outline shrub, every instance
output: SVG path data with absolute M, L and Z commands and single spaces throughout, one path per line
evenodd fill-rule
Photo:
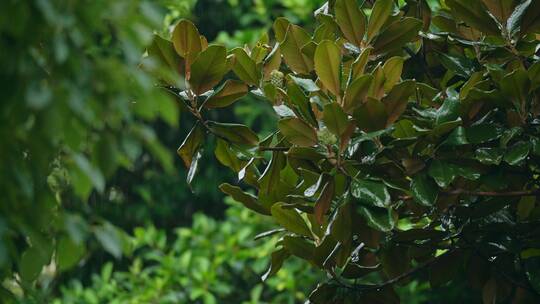
M 102 268 L 101 273 L 93 275 L 91 284 L 85 286 L 83 282 L 75 280 L 62 287 L 62 297 L 52 303 L 200 303 L 241 303 L 245 304 L 264 303 L 297 303 L 305 300 L 310 291 L 310 287 L 324 276 L 313 269 L 305 266 L 306 262 L 294 261 L 286 263 L 287 271 L 271 279 L 264 287 L 260 281 L 260 276 L 265 270 L 267 262 L 264 257 L 269 256 L 278 237 L 273 237 L 267 242 L 257 245 L 253 238 L 256 233 L 271 228 L 271 222 L 253 217 L 247 209 L 236 206 L 228 208 L 226 221 L 217 221 L 202 214 L 195 215 L 192 228 L 178 228 L 172 237 L 167 237 L 166 232 L 152 227 L 135 229 L 132 244 L 134 251 L 126 270 L 122 270 L 122 262 L 115 265 L 108 263 Z M 294 279 L 302 276 L 302 280 Z
M 439 2 L 379 0 L 375 1 L 335 0 L 327 3 L 315 12 L 318 25 L 313 34 L 283 18 L 278 18 L 273 25 L 273 39 L 264 34 L 255 46 L 228 50 L 219 45 L 208 45 L 191 21 L 183 20 L 176 25 L 171 42 L 164 43 L 160 53 L 187 81 L 177 88 L 166 86 L 198 121 L 177 151 L 189 170 L 188 183 L 192 182 L 199 165 L 200 148 L 209 134 L 217 138 L 216 159 L 239 175 L 240 185 L 222 184 L 219 188 L 253 211 L 274 219 L 280 228 L 268 233 L 280 235 L 266 278 L 277 273 L 285 259 L 295 256 L 326 272 L 329 279 L 320 282 L 309 297 L 311 303 L 399 303 L 395 288 L 413 279 L 436 288 L 463 276 L 469 286 L 480 290 L 485 303 L 538 300 L 540 289 L 539 257 L 538 159 L 540 152 L 538 117 L 539 110 L 540 64 L 537 56 L 540 1 L 448 0 Z M 262 139 L 245 125 L 208 120 L 209 113 L 229 106 L 249 92 L 270 103 L 280 119 L 271 135 Z M 238 79 L 221 80 L 231 70 Z M 245 192 L 240 186 L 254 189 L 256 196 Z

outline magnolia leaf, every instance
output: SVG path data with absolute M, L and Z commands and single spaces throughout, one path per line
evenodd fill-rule
M 286 118 L 279 121 L 278 125 L 280 131 L 287 140 L 291 143 L 295 145 L 307 147 L 315 145 L 317 142 L 317 136 L 316 132 L 314 128 L 310 126 L 302 120 L 297 118 Z
M 208 126 L 212 133 L 219 137 L 224 139 L 231 143 L 236 144 L 248 146 L 255 146 L 259 144 L 259 139 L 256 133 L 255 133 L 245 125 L 228 123 L 220 123 L 210 121 L 212 122 L 208 122 Z
M 334 194 L 334 184 L 333 180 L 331 180 L 325 184 L 318 199 L 317 200 L 314 207 L 314 214 L 316 219 L 319 224 L 322 224 L 324 216 L 330 208 L 331 204 Z
M 292 254 L 303 259 L 308 261 L 312 259 L 315 252 L 315 246 L 304 238 L 303 237 L 286 235 L 283 239 L 283 243 L 285 248 Z
M 291 23 L 288 28 L 286 36 L 280 47 L 286 63 L 295 73 L 308 75 L 313 69 L 314 65 L 313 60 L 302 52 L 302 48 L 311 41 L 310 35 L 302 28 Z
M 524 15 L 521 20 L 520 31 L 522 35 L 530 33 L 538 33 L 540 30 L 540 2 L 536 0 L 527 0 L 521 5 L 525 5 L 526 2 L 530 2 Z
M 290 23 L 287 19 L 283 17 L 279 17 L 274 21 L 273 28 L 276 39 L 279 43 L 283 42 L 286 36 L 288 28 L 290 24 Z
M 266 215 L 271 215 L 270 211 L 262 205 L 257 201 L 257 197 L 251 194 L 245 192 L 239 187 L 231 185 L 227 183 L 219 185 L 220 190 L 225 193 L 231 196 L 234 200 L 239 202 L 243 204 L 247 208 L 261 214 Z
M 451 10 L 453 15 L 457 16 L 460 19 L 469 25 L 479 30 L 484 33 L 491 35 L 500 35 L 500 31 L 497 26 L 495 22 L 491 17 L 482 2 L 483 1 L 457 0 L 446 0 L 446 4 Z
M 367 74 L 362 76 L 355 79 L 347 88 L 345 92 L 344 100 L 343 105 L 344 110 L 348 113 L 352 113 L 356 108 L 360 106 L 364 103 L 370 88 L 373 80 L 373 75 Z
M 482 0 L 484 4 L 488 9 L 492 15 L 496 17 L 498 21 L 502 24 L 506 24 L 507 19 L 509 18 L 513 11 L 515 0 Z
M 186 167 L 189 168 L 191 165 L 193 157 L 198 150 L 201 146 L 204 140 L 204 132 L 202 128 L 199 124 L 196 124 L 189 133 L 180 146 L 177 151 L 177 153 L 182 159 Z
M 244 162 L 240 161 L 233 151 L 231 149 L 229 144 L 225 141 L 219 138 L 218 137 L 216 147 L 214 152 L 215 156 L 221 164 L 228 167 L 236 173 L 237 173 L 245 166 Z
M 386 113 L 388 118 L 387 117 L 386 127 L 392 124 L 399 119 L 405 110 L 407 106 L 409 98 L 415 92 L 416 84 L 415 80 L 407 80 L 400 83 L 392 88 L 388 95 L 383 98 L 383 102 L 385 106 Z
M 271 276 L 277 273 L 282 266 L 284 261 L 290 256 L 290 254 L 286 249 L 282 248 L 273 252 L 271 255 L 271 263 L 269 268 L 261 278 L 263 282 L 265 281 Z
M 248 86 L 244 83 L 240 81 L 232 80 L 228 80 L 220 87 L 210 96 L 206 100 L 204 104 L 205 107 L 210 109 L 215 108 L 221 108 L 226 107 L 232 104 L 239 99 L 245 96 L 248 92 Z
M 199 53 L 191 65 L 191 75 L 189 79 L 190 87 L 196 95 L 200 95 L 211 89 L 220 82 L 229 69 L 226 58 L 226 50 L 224 46 L 212 45 L 205 50 Z
M 340 80 L 340 75 L 341 53 L 339 48 L 333 41 L 325 40 L 318 45 L 315 52 L 314 63 L 316 72 L 319 78 L 326 88 L 336 96 L 341 96 L 340 87 L 341 89 Z
M 380 0 L 375 2 L 369 20 L 367 28 L 367 43 L 371 42 L 375 36 L 379 34 L 379 31 L 386 21 L 390 16 L 392 12 L 393 6 L 393 0 Z
M 234 72 L 239 78 L 245 82 L 250 85 L 257 86 L 261 77 L 261 70 L 257 66 L 255 61 L 248 55 L 244 49 L 240 48 L 234 48 L 231 52 L 234 56 L 234 63 L 232 68 Z
M 400 80 L 403 68 L 404 58 L 396 56 L 391 58 L 386 61 L 382 68 L 385 76 L 384 89 L 385 92 L 389 92 L 399 80 Z
M 365 67 L 366 67 L 368 62 L 369 62 L 369 57 L 373 49 L 374 48 L 368 47 L 362 51 L 360 55 L 356 58 L 351 67 L 350 76 L 350 81 L 353 82 L 358 78 L 364 75 Z
M 530 150 L 530 144 L 531 143 L 522 141 L 517 143 L 511 147 L 509 149 L 505 154 L 504 157 L 504 161 L 511 165 L 517 165 L 519 164 L 526 159 L 529 154 Z
M 377 182 L 368 180 L 354 179 L 351 183 L 351 194 L 356 198 L 363 202 L 368 203 L 373 206 L 385 208 L 389 206 L 391 202 L 391 198 L 387 188 L 385 184 L 381 182 Z
M 362 40 L 363 40 L 366 28 L 366 18 L 364 14 L 358 5 L 356 0 L 337 0 L 334 6 L 336 20 L 345 38 L 350 42 L 358 47 L 362 46 Z
M 413 18 L 407 17 L 393 23 L 389 26 L 373 41 L 374 53 L 378 54 L 387 53 L 399 49 L 416 38 L 419 32 L 422 28 L 422 23 L 420 20 Z
M 396 224 L 396 220 L 393 215 L 392 211 L 390 209 L 374 207 L 366 206 L 360 206 L 358 210 L 360 214 L 367 222 L 368 226 L 376 230 L 384 232 L 388 232 L 393 230 Z
M 380 130 L 385 128 L 386 123 L 388 119 L 387 117 L 386 110 L 384 104 L 380 101 L 376 99 L 372 98 L 368 98 L 367 102 L 363 104 L 355 110 L 353 116 L 359 128 L 367 132 L 371 132 Z
M 312 233 L 305 221 L 300 214 L 296 209 L 289 209 L 283 207 L 284 203 L 275 203 L 271 208 L 271 212 L 272 216 L 281 226 L 285 228 L 289 231 L 297 234 L 306 236 L 311 237 Z
M 414 177 L 411 183 L 411 189 L 414 199 L 419 203 L 424 206 L 429 207 L 435 205 L 437 199 L 438 193 L 438 189 L 436 184 L 425 175 L 421 174 Z
M 175 27 L 172 34 L 172 41 L 175 49 L 178 54 L 189 62 L 191 63 L 194 59 L 202 50 L 202 46 L 199 32 L 195 26 L 191 21 L 183 19 Z
M 272 158 L 268 164 L 265 170 L 259 179 L 260 187 L 260 192 L 267 194 L 272 193 L 272 191 L 275 191 L 281 180 L 280 176 L 282 168 L 285 166 L 285 158 L 283 153 L 277 152 L 272 152 Z
M 347 128 L 348 120 L 347 116 L 340 105 L 336 103 L 331 103 L 324 106 L 323 115 L 323 120 L 327 128 L 333 133 L 338 136 L 342 136 Z

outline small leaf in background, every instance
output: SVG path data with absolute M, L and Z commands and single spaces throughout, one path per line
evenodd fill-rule
M 516 108 L 521 110 L 523 106 L 527 101 L 529 94 L 530 86 L 530 82 L 527 71 L 520 69 L 518 69 L 504 76 L 500 83 L 502 92 L 509 98 L 511 99 L 516 106 Z
M 390 16 L 392 12 L 393 6 L 394 1 L 390 0 L 380 0 L 375 2 L 369 20 L 367 28 L 367 43 L 371 42 L 375 36 L 379 34 L 379 31 L 386 21 Z
M 351 193 L 353 196 L 361 201 L 377 207 L 385 208 L 389 206 L 391 202 L 391 198 L 387 188 L 385 184 L 381 182 L 377 182 L 368 180 L 354 179 L 351 183 Z
M 228 123 L 208 122 L 208 126 L 212 133 L 216 135 L 225 139 L 231 143 L 240 145 L 251 146 L 255 146 L 259 144 L 259 139 L 256 133 L 255 133 L 245 125 Z
M 84 244 L 78 244 L 73 241 L 70 237 L 63 236 L 57 243 L 55 258 L 60 271 L 64 271 L 69 269 L 76 265 L 80 261 L 83 256 L 85 252 L 85 248 Z
M 228 71 L 228 67 L 226 57 L 226 50 L 224 46 L 212 45 L 205 50 L 199 53 L 191 65 L 191 74 L 189 81 L 191 88 L 196 95 L 200 95 L 211 89 L 221 81 L 223 77 Z
M 121 236 L 118 230 L 113 226 L 109 223 L 105 223 L 105 224 L 98 226 L 94 228 L 94 233 L 96 238 L 104 249 L 117 259 L 118 259 L 122 256 L 123 248 L 123 241 Z
M 323 111 L 323 120 L 327 128 L 333 133 L 338 136 L 341 136 L 346 131 L 348 123 L 348 118 L 343 110 L 340 105 L 334 102 L 329 104 L 325 105 Z
M 341 89 L 340 80 L 341 51 L 338 46 L 333 41 L 325 40 L 318 45 L 315 52 L 314 63 L 316 72 L 319 78 L 326 88 L 336 96 L 341 96 L 340 87 Z
M 177 150 L 177 154 L 181 157 L 187 169 L 190 167 L 194 156 L 201 146 L 204 141 L 204 132 L 202 128 L 198 123 L 193 128 L 188 134 L 184 141 Z
M 279 121 L 278 125 L 280 131 L 287 140 L 291 143 L 295 145 L 306 147 L 314 146 L 317 142 L 317 135 L 314 128 L 310 126 L 302 120 L 297 118 L 286 118 Z
M 366 18 L 364 14 L 358 5 L 356 0 L 337 0 L 334 6 L 336 20 L 342 32 L 347 40 L 358 47 L 362 46 L 362 40 L 363 40 L 366 28 Z
M 19 273 L 22 279 L 26 282 L 31 282 L 35 280 L 40 274 L 44 266 L 49 263 L 50 255 L 47 251 L 35 246 L 27 249 L 23 252 L 20 258 L 19 265 Z
M 285 228 L 289 231 L 297 234 L 306 236 L 310 238 L 312 234 L 310 230 L 305 221 L 300 214 L 296 209 L 287 209 L 283 207 L 283 203 L 275 203 L 271 208 L 271 212 L 272 216 L 281 226 Z
M 313 70 L 314 64 L 312 59 L 302 53 L 302 48 L 311 41 L 310 35 L 302 28 L 296 25 L 292 24 L 289 25 L 285 39 L 280 46 L 286 63 L 295 73 L 308 75 Z
M 262 75 L 254 60 L 251 58 L 249 56 L 244 49 L 240 48 L 234 48 L 231 52 L 234 56 L 234 63 L 232 68 L 235 74 L 242 80 L 248 84 L 255 86 L 259 85 L 259 81 Z
M 226 183 L 219 185 L 220 190 L 225 193 L 231 196 L 235 200 L 241 203 L 246 207 L 258 213 L 265 215 L 271 215 L 270 211 L 262 205 L 257 201 L 257 197 L 251 194 L 245 192 L 239 187 Z
M 228 80 L 221 86 L 205 101 L 204 106 L 211 109 L 216 108 L 221 108 L 226 107 L 232 104 L 239 99 L 245 96 L 248 92 L 248 86 L 244 83 L 234 80 Z
M 419 203 L 424 206 L 429 207 L 435 205 L 437 199 L 438 193 L 438 188 L 436 184 L 425 175 L 419 174 L 412 179 L 411 185 L 411 189 L 414 199 Z
M 175 49 L 177 53 L 189 62 L 192 62 L 198 53 L 202 51 L 202 46 L 199 32 L 195 26 L 191 21 L 183 19 L 176 25 L 173 31 L 172 36 L 172 40 Z

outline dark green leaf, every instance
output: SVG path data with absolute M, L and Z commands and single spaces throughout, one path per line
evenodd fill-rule
M 235 200 L 241 203 L 246 207 L 258 213 L 265 215 L 271 215 L 270 211 L 258 202 L 256 197 L 253 195 L 245 192 L 239 187 L 231 185 L 227 183 L 219 185 L 220 190 L 225 193 L 231 196 Z
M 424 206 L 429 206 L 427 207 L 433 206 L 436 202 L 438 194 L 438 189 L 436 184 L 425 175 L 419 174 L 412 179 L 411 185 L 411 189 L 414 199 L 419 203 Z
M 311 237 L 312 233 L 304 220 L 296 209 L 288 209 L 283 207 L 283 203 L 275 203 L 271 208 L 271 213 L 274 218 L 281 226 L 285 228 L 289 231 L 297 234 L 306 236 Z

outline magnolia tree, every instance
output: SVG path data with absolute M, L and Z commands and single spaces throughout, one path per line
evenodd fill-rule
M 485 0 L 407 1 L 378 0 L 374 1 L 338 0 L 328 2 L 314 13 L 318 25 L 313 34 L 281 17 L 273 23 L 273 38 L 265 34 L 255 46 L 228 50 L 222 45 L 209 45 L 191 21 L 181 20 L 174 29 L 171 42 L 157 37 L 149 53 L 185 78 L 185 85 L 163 79 L 163 87 L 171 91 L 197 121 L 177 151 L 188 169 L 188 184 L 196 174 L 204 141 L 216 139 L 215 155 L 219 162 L 236 173 L 239 179 L 219 186 L 222 191 L 260 215 L 274 218 L 277 228 L 257 236 L 281 235 L 263 280 L 278 272 L 287 257 L 301 258 L 328 274 L 328 279 L 315 287 L 308 300 L 312 303 L 399 303 L 395 288 L 416 279 L 436 288 L 455 280 L 464 280 L 482 296 L 484 303 L 537 301 L 540 297 L 540 208 L 535 201 L 539 195 L 540 119 L 540 66 L 538 55 L 540 24 L 540 1 Z M 246 125 L 208 120 L 209 113 L 232 105 L 248 93 L 260 97 L 254 107 L 270 103 L 279 119 L 273 133 L 263 139 Z

